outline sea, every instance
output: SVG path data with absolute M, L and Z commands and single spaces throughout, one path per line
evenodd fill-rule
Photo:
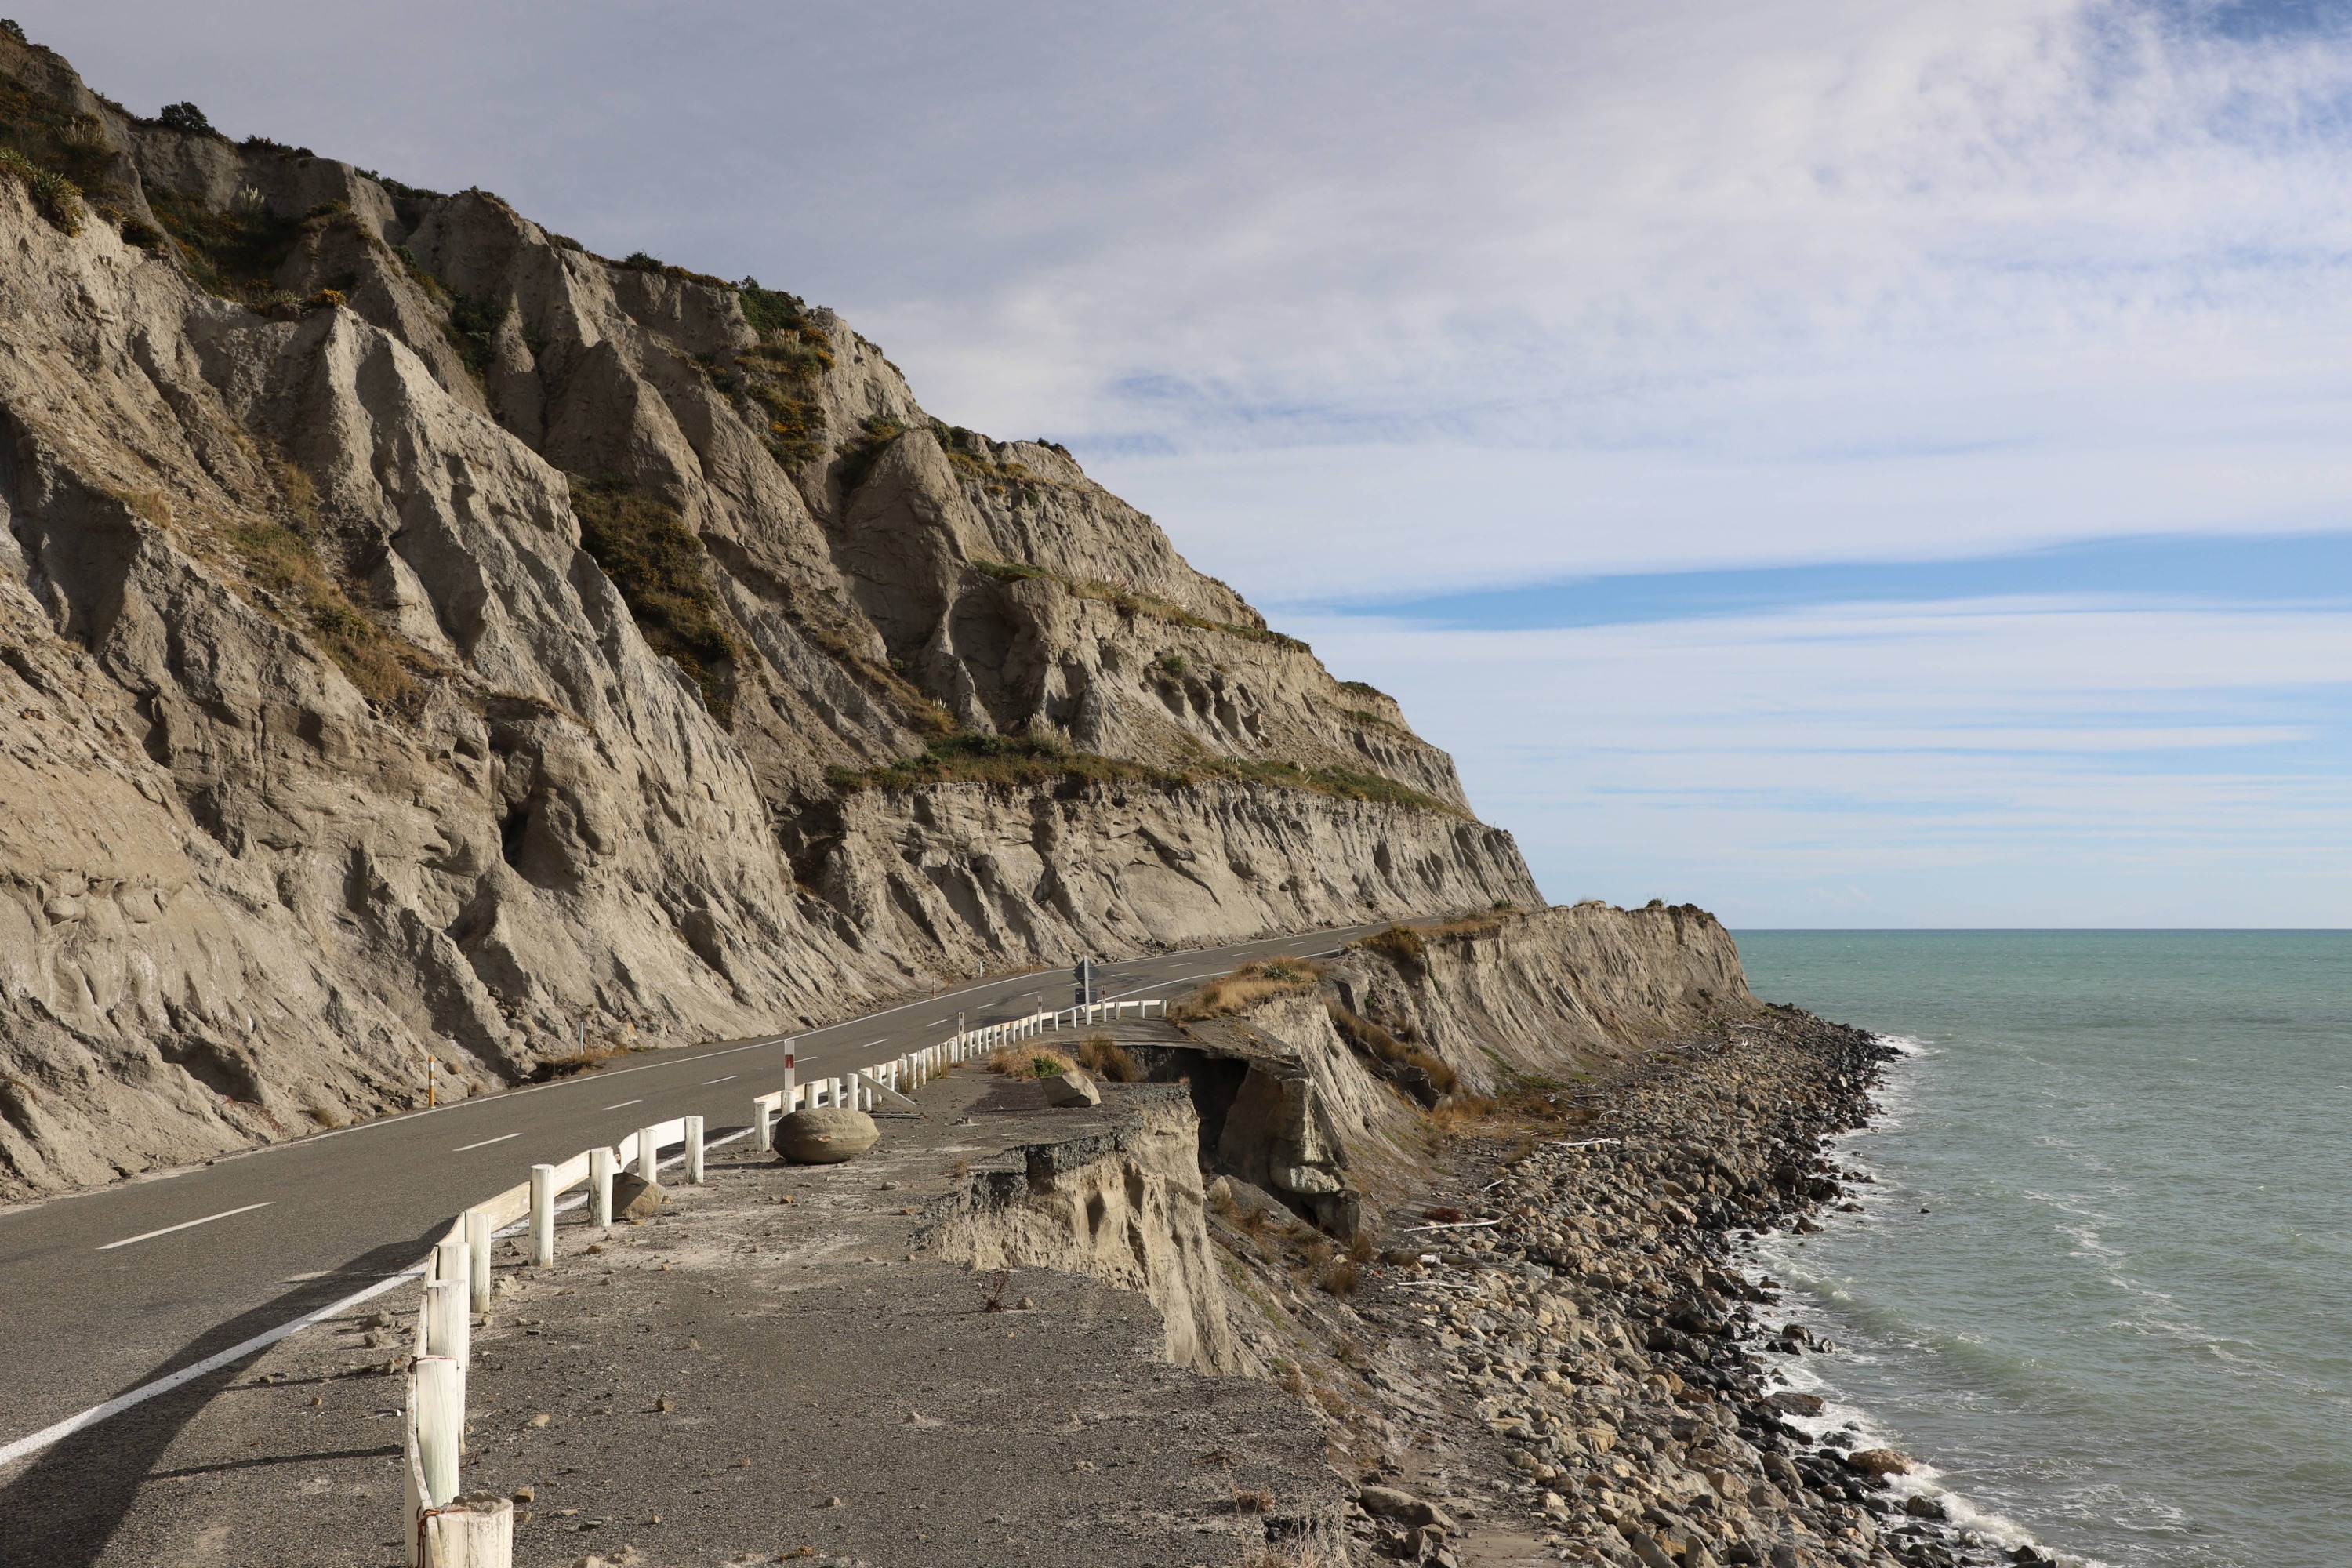
M 1817 931 L 1736 932 L 1755 994 L 1884 1035 L 1903 1054 L 1888 1067 L 1872 1126 L 1840 1142 L 1841 1163 L 1875 1178 L 1859 1185 L 1862 1214 L 1825 1214 L 1821 1234 L 1762 1239 L 1753 1262 L 1789 1287 L 1781 1315 L 1836 1342 L 1835 1353 L 1798 1358 L 1788 1382 L 1829 1402 L 1812 1428 L 1845 1428 L 1927 1461 L 1906 1488 L 1936 1493 L 1958 1519 L 2004 1544 L 2035 1542 L 2063 1559 L 2124 1568 L 2309 1568 L 2352 1563 L 2352 931 Z

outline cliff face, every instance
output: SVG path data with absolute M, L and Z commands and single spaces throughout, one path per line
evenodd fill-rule
M 1146 1296 L 1162 1315 L 1166 1359 L 1210 1373 L 1258 1372 L 1232 1331 L 1224 1283 L 1206 1233 L 1197 1119 L 1181 1090 L 1157 1089 L 1122 1096 L 1124 1116 L 1113 1131 L 1087 1138 L 1025 1144 L 962 1183 L 924 1239 L 939 1255 L 982 1270 L 1040 1267 L 1088 1275 Z
M 1576 1088 L 1672 1040 L 1719 1036 L 1727 1025 L 1764 1016 L 1747 986 L 1731 937 L 1709 914 L 1687 906 L 1624 910 L 1591 902 L 1578 907 L 1490 912 L 1431 927 L 1396 928 L 1352 944 L 1328 964 L 1258 986 L 1276 992 L 1227 1016 L 1195 1017 L 1156 1040 L 1144 1025 L 1131 1037 L 1158 1076 L 1189 1081 L 1210 1136 L 1202 1143 L 1219 1171 L 1261 1190 L 1328 1231 L 1351 1237 L 1367 1223 L 1366 1203 L 1377 1209 L 1425 1184 L 1429 1124 L 1414 1111 L 1524 1088 L 1547 1092 Z
M 58 57 L 0 36 L 0 1197 L 85 1184 L 413 1103 L 431 1052 L 450 1094 L 510 1082 L 588 1038 L 678 1038 L 795 1026 L 971 969 L 1537 897 L 1509 837 L 1472 819 L 1452 766 L 1381 693 L 1342 684 L 1050 444 L 997 441 L 932 421 L 878 349 L 832 313 L 754 285 L 592 256 L 483 193 L 421 193 L 301 151 L 137 120 L 87 89 Z
M 1333 987 L 1343 1005 L 1444 1060 L 1465 1090 L 1490 1094 L 1512 1073 L 1556 1079 L 1608 1067 L 1671 1037 L 1699 1034 L 1759 1013 L 1730 933 L 1710 913 L 1688 905 L 1622 910 L 1591 901 L 1517 914 L 1474 916 L 1424 932 L 1409 944 L 1379 940 L 1357 945 L 1333 973 Z

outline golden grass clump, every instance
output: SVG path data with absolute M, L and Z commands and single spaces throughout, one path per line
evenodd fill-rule
M 985 1063 L 987 1070 L 1016 1079 L 1043 1079 L 1076 1068 L 1076 1063 L 1066 1054 L 1055 1047 L 1025 1043 L 1003 1045 L 992 1052 Z
M 1454 1092 L 1459 1079 L 1451 1065 L 1417 1043 L 1400 1041 L 1391 1032 L 1377 1023 L 1364 1018 L 1334 1003 L 1327 1003 L 1327 1011 L 1338 1034 L 1352 1047 L 1392 1067 L 1420 1068 L 1440 1096 Z
M 1078 1064 L 1098 1078 L 1122 1083 L 1139 1082 L 1145 1078 L 1144 1069 L 1129 1051 L 1107 1035 L 1095 1034 L 1081 1041 L 1077 1048 Z
M 1233 1015 L 1269 998 L 1307 991 L 1319 982 L 1324 973 L 1321 965 L 1304 958 L 1280 957 L 1245 963 L 1227 974 L 1207 981 L 1170 1010 L 1179 1019 L 1202 1019 Z
M 1503 901 L 1487 910 L 1449 920 L 1439 925 L 1433 934 L 1441 938 L 1471 937 L 1493 933 L 1524 912 L 1517 906 Z
M 1481 1096 L 1463 1095 L 1448 1100 L 1428 1113 L 1430 1126 L 1443 1133 L 1457 1132 L 1485 1123 L 1495 1116 L 1498 1109 L 1493 1100 Z
M 529 1079 L 535 1083 L 548 1082 L 592 1070 L 610 1060 L 634 1053 L 638 1047 L 625 1042 L 602 1044 L 562 1055 L 542 1058 L 531 1070 Z
M 1421 931 L 1402 924 L 1394 924 L 1352 945 L 1387 956 L 1407 977 L 1417 977 L 1426 973 L 1426 945 Z

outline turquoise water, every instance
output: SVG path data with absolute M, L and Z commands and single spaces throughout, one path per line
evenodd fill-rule
M 1841 1144 L 1846 1164 L 1874 1173 L 1863 1216 L 1826 1215 L 1822 1235 L 1768 1240 L 1761 1264 L 1789 1284 L 1790 1313 L 1836 1338 L 1843 1353 L 1803 1360 L 1801 1378 L 1832 1400 L 1832 1414 L 1935 1464 L 1928 1484 L 1955 1493 L 1955 1513 L 2099 1563 L 2283 1568 L 2352 1563 L 2352 932 L 1798 932 L 1752 931 L 1738 937 L 1756 994 L 1892 1037 L 1907 1053 L 1889 1067 L 1878 1123 Z

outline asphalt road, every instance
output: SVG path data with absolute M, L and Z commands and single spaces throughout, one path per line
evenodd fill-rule
M 525 1179 L 533 1162 L 554 1162 L 653 1122 L 698 1112 L 717 1137 L 749 1121 L 751 1097 L 781 1086 L 784 1055 L 795 1053 L 803 1079 L 886 1060 L 949 1035 L 960 1011 L 971 1027 L 1071 1003 L 1068 971 L 1058 968 L 970 985 L 794 1037 L 772 1037 L 620 1058 L 598 1070 L 274 1145 L 170 1175 L 0 1212 L 0 1448 L 409 1268 L 458 1210 Z M 1327 952 L 1375 925 L 1150 956 L 1107 965 L 1097 973 L 1097 997 L 1172 995 L 1195 980 L 1258 955 Z

